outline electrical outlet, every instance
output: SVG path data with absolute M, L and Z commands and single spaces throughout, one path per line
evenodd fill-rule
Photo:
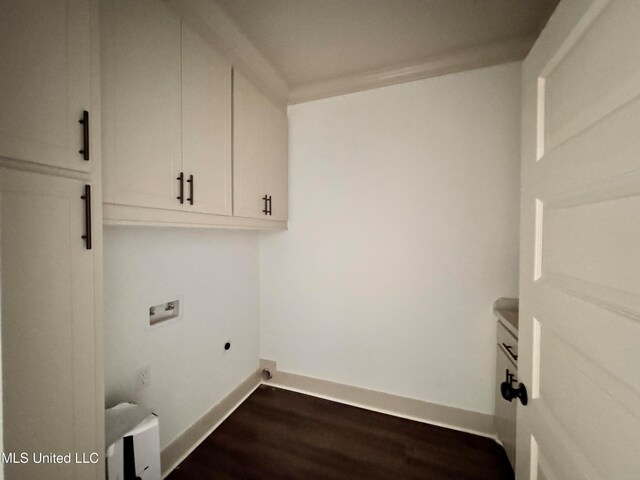
M 151 378 L 150 375 L 150 366 L 145 366 L 137 371 L 136 376 L 136 391 L 141 390 L 149 386 Z

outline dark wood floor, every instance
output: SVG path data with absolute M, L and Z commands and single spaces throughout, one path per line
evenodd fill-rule
M 491 439 L 399 418 L 264 385 L 256 390 L 236 411 L 169 475 L 168 480 L 253 480 L 293 480 L 338 479 L 343 480 L 446 479 L 459 480 L 470 479 L 513 480 L 513 474 L 504 450 Z

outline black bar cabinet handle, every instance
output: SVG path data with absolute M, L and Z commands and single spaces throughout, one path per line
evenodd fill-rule
M 177 178 L 175 179 L 179 181 L 179 196 L 176 198 L 180 201 L 180 205 L 184 203 L 184 174 L 182 171 Z
M 268 215 L 272 216 L 272 198 L 269 194 L 268 199 Z
M 264 209 L 261 211 L 266 215 L 268 215 L 268 197 L 265 193 L 264 197 L 262 197 L 262 199 L 264 202 Z
M 515 354 L 514 354 L 512 350 L 514 347 L 510 345 L 508 345 L 503 342 L 502 345 L 507 351 L 514 360 L 518 360 L 518 356 Z
M 194 201 L 194 176 L 192 175 L 190 175 L 188 180 L 187 181 L 190 185 L 190 197 L 186 200 L 191 204 L 189 205 L 193 205 Z
M 91 214 L 91 186 L 87 184 L 84 188 L 84 194 L 80 198 L 84 200 L 85 204 L 85 234 L 81 238 L 85 240 L 86 247 L 87 251 L 92 249 L 92 237 Z
M 89 153 L 89 112 L 84 109 L 82 119 L 79 120 L 79 123 L 83 125 L 83 148 L 78 153 L 82 154 L 85 161 L 89 161 L 90 158 Z

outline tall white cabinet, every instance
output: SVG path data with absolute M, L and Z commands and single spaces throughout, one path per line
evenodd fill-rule
M 0 317 L 2 350 L 2 451 L 13 452 L 71 454 L 72 462 L 56 464 L 36 463 L 31 456 L 28 463 L 2 463 L 0 478 L 101 479 L 104 475 L 102 456 L 97 464 L 75 462 L 75 453 L 104 452 L 104 388 L 101 341 L 101 152 L 98 132 L 100 128 L 97 20 L 98 6 L 96 0 L 0 1 L 0 189 Z

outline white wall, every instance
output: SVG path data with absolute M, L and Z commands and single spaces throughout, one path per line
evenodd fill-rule
M 290 231 L 260 235 L 261 357 L 278 361 L 277 369 L 480 412 L 494 413 L 495 321 L 491 311 L 492 302 L 499 296 L 517 296 L 518 247 L 520 63 L 477 70 L 318 101 L 290 107 Z
M 259 313 L 258 274 L 258 233 L 183 229 L 127 227 L 105 227 L 104 255 L 106 395 L 107 406 L 123 401 L 133 400 L 150 408 L 160 415 L 161 446 L 164 447 L 198 419 L 258 367 L 258 317 Z M 149 327 L 148 307 L 180 297 L 184 314 L 181 319 Z M 151 383 L 146 389 L 135 391 L 135 375 L 138 368 L 151 365 Z M 223 347 L 226 339 L 231 339 L 232 347 L 226 354 Z

